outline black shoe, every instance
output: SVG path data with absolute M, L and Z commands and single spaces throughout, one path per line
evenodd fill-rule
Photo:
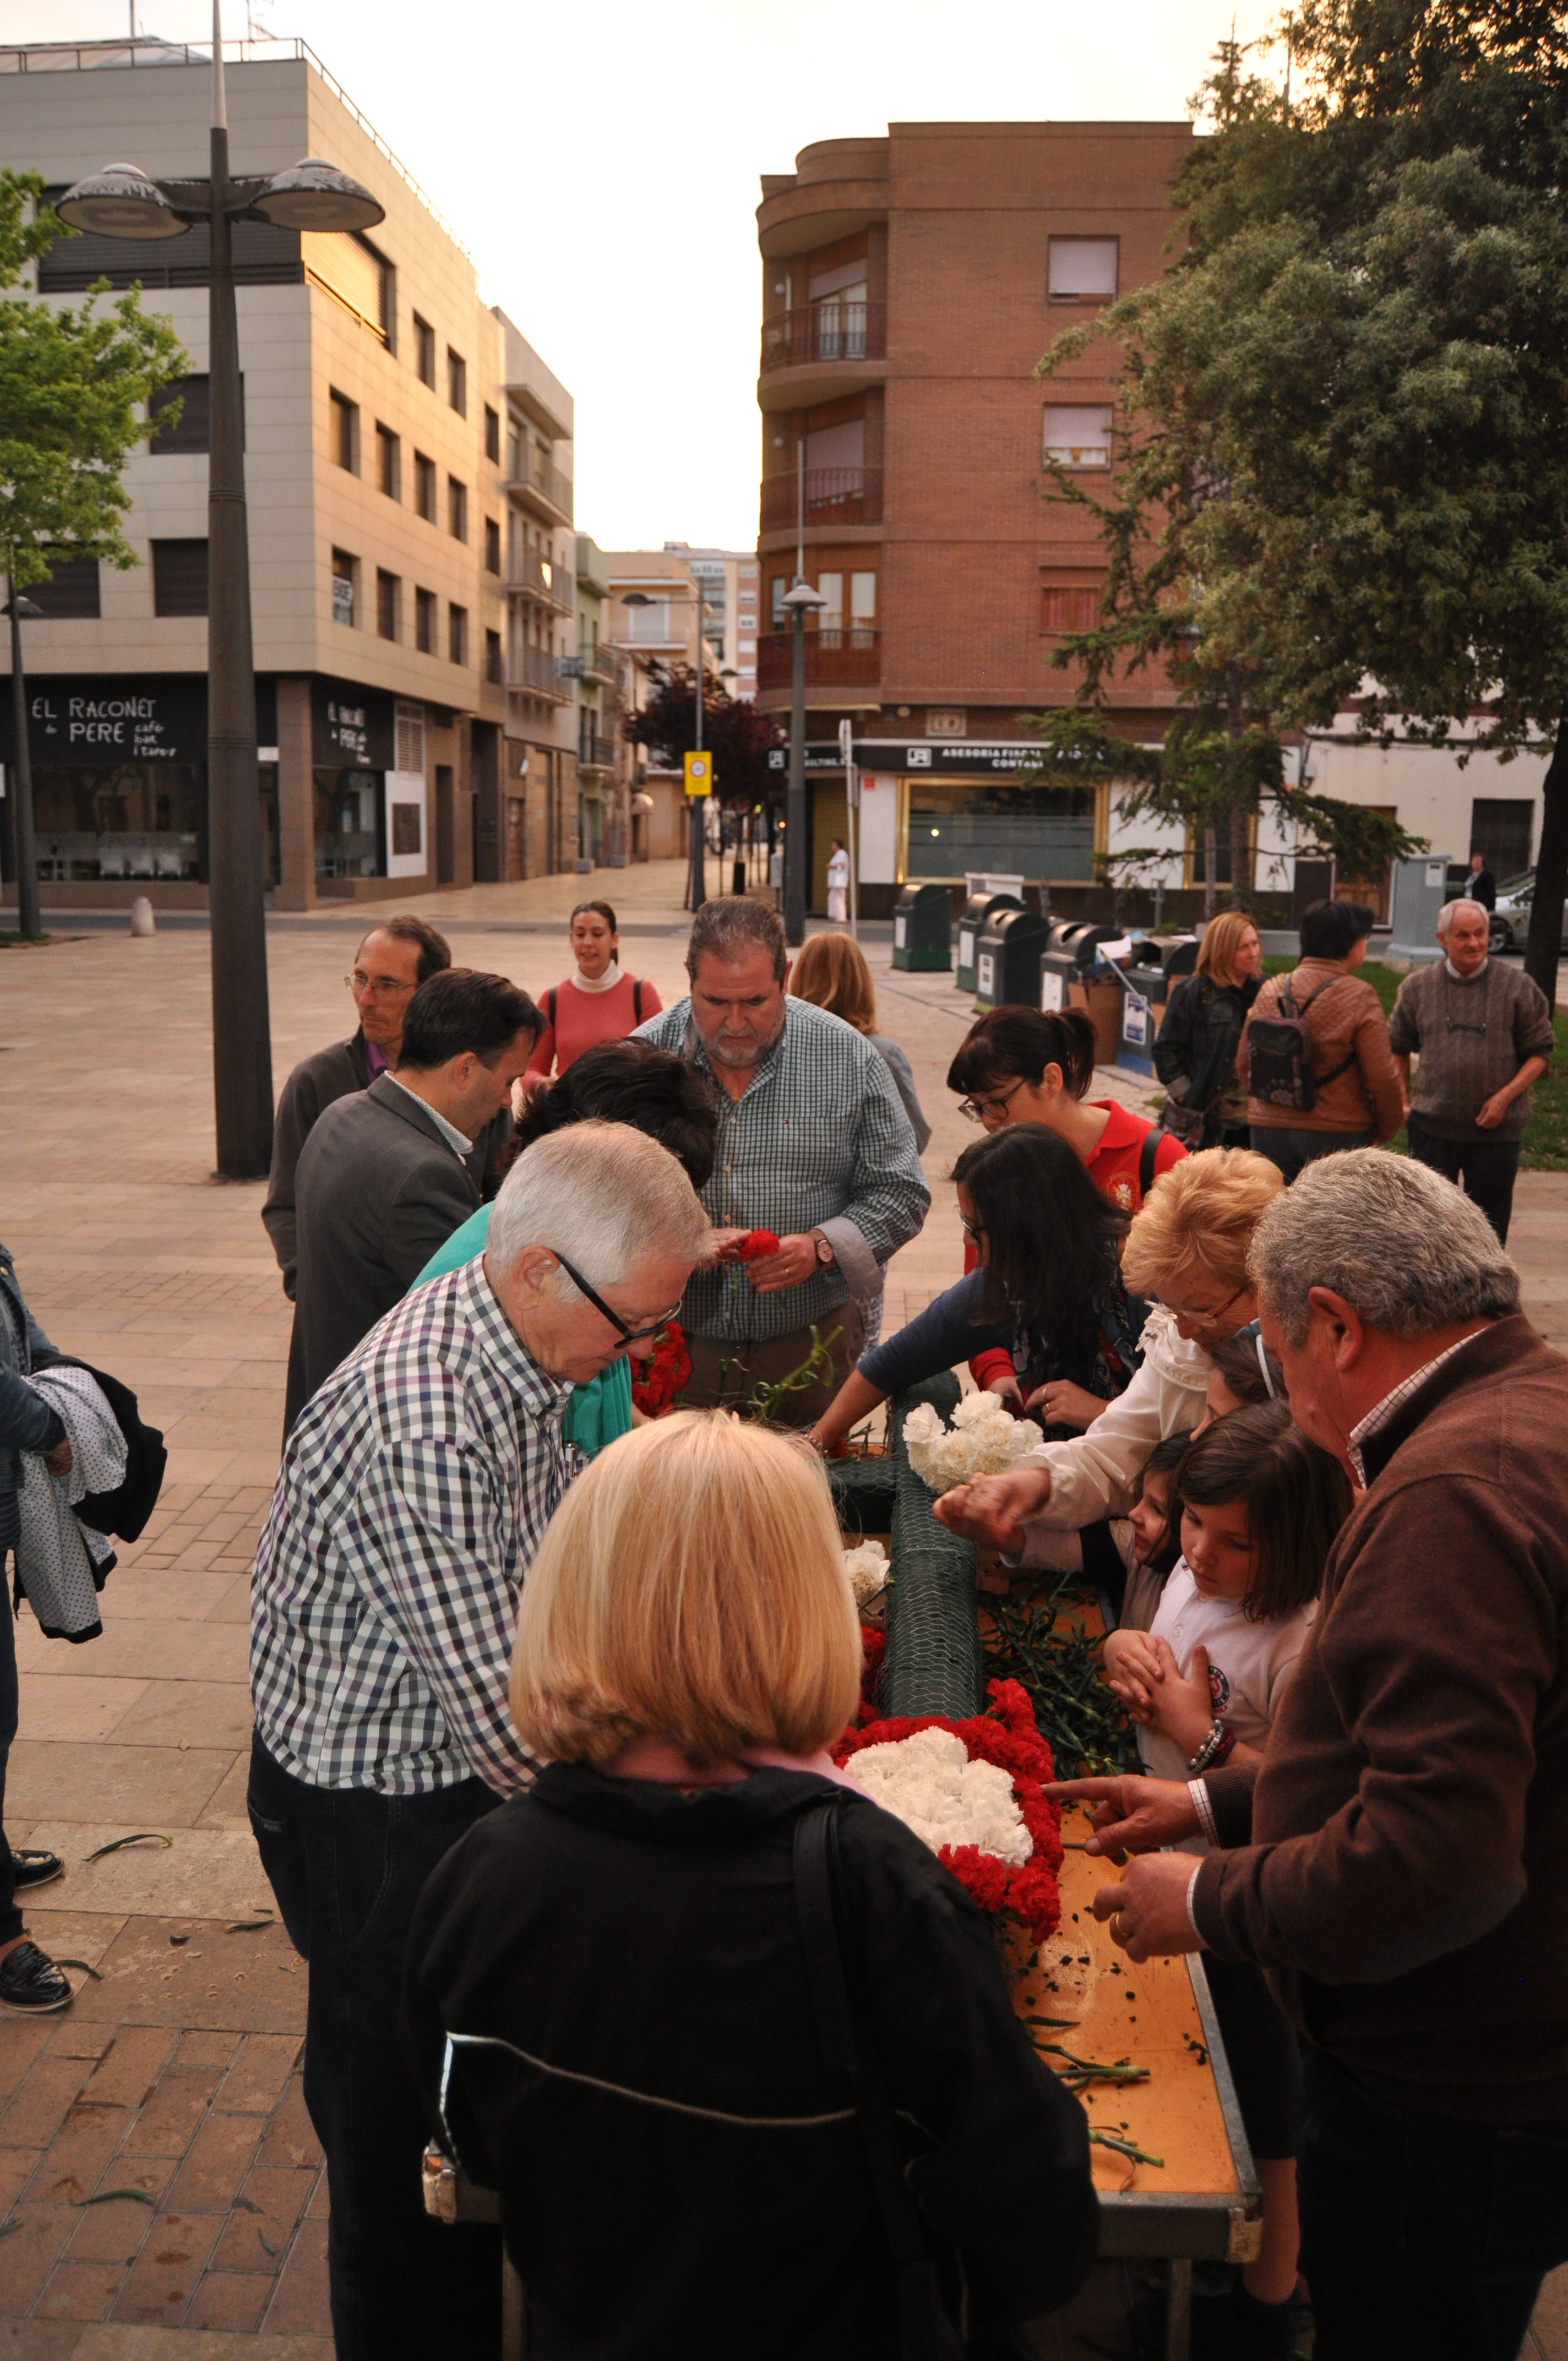
M 15 1889 L 32 1889 L 51 1882 L 62 1874 L 63 1865 L 59 1856 L 52 1852 L 39 1850 L 22 1850 L 12 1848 L 11 1854 Z
M 70 2005 L 74 1994 L 62 1970 L 46 1957 L 30 1939 L 24 1939 L 0 1957 L 0 2008 L 28 2014 L 49 2013 Z

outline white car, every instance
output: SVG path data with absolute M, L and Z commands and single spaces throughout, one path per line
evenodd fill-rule
M 1489 950 L 1495 954 L 1525 950 L 1530 922 L 1535 871 L 1531 869 L 1506 881 L 1498 886 L 1489 928 Z M 1564 908 L 1563 948 L 1568 950 L 1568 906 Z

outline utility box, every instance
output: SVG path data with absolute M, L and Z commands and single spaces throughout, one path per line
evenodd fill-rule
M 945 884 L 907 885 L 901 893 L 894 908 L 892 966 L 898 971 L 948 972 L 951 966 L 951 894 Z
M 976 991 L 976 961 L 979 938 L 993 913 L 1003 909 L 1022 909 L 1022 900 L 1017 895 L 987 891 L 970 895 L 959 922 L 955 986 L 959 992 L 972 994 Z
M 1432 855 L 1394 863 L 1392 877 L 1390 954 L 1413 961 L 1435 961 L 1443 955 L 1435 932 L 1438 916 L 1450 895 L 1447 879 L 1448 857 Z
M 1033 1006 L 1037 984 L 1040 957 L 1047 943 L 1049 922 L 1019 906 L 994 911 L 978 939 L 976 951 L 975 1008 L 978 1015 L 1004 1005 Z

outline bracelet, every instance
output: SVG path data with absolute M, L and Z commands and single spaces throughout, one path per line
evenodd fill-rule
M 1235 1735 L 1223 1720 L 1217 1719 L 1212 1725 L 1204 1740 L 1189 1762 L 1187 1766 L 1190 1776 L 1196 1777 L 1224 1761 L 1235 1745 Z

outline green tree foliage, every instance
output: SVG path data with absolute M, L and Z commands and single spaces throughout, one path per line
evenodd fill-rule
M 734 698 L 705 673 L 703 744 L 713 755 L 716 796 L 729 808 L 751 808 L 765 801 L 779 782 L 768 770 L 767 754 L 774 741 L 772 725 L 749 699 Z M 649 666 L 654 687 L 645 708 L 626 714 L 622 732 L 631 743 L 645 745 L 655 756 L 678 766 L 685 752 L 695 748 L 696 701 L 694 667 L 679 664 L 667 666 L 656 662 Z

